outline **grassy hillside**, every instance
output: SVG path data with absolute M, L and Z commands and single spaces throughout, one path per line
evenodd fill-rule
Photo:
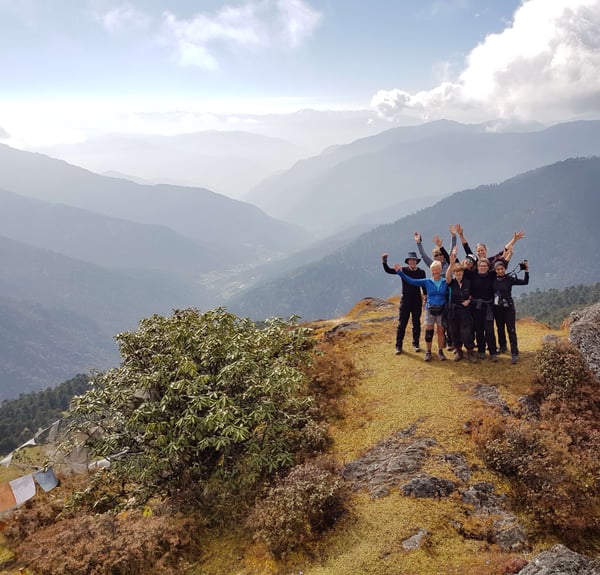
M 330 428 L 333 438 L 331 454 L 340 466 L 347 466 L 400 432 L 411 430 L 412 438 L 429 441 L 421 472 L 453 481 L 463 490 L 482 481 L 491 482 L 498 494 L 507 494 L 511 486 L 485 466 L 468 432 L 468 422 L 475 417 L 483 403 L 475 394 L 481 385 L 496 388 L 502 400 L 511 407 L 527 392 L 533 376 L 534 356 L 541 346 L 542 338 L 550 333 L 567 335 L 525 318 L 517 323 L 522 360 L 514 367 L 505 355 L 497 365 L 487 361 L 476 364 L 432 361 L 429 365 L 423 361 L 423 354 L 408 352 L 398 357 L 393 354 L 398 301 L 394 298 L 388 301 L 364 299 L 342 317 L 312 324 L 318 336 L 334 343 L 336 355 L 351 359 L 358 370 L 358 379 L 346 382 L 340 417 L 332 421 Z M 259 544 L 252 541 L 250 533 L 241 524 L 233 528 L 205 529 L 196 535 L 199 540 L 199 556 L 187 557 L 184 572 L 190 575 L 277 575 L 281 574 L 328 575 L 369 574 L 374 575 L 497 575 L 517 572 L 506 569 L 532 557 L 558 540 L 538 531 L 525 515 L 516 517 L 529 535 L 529 549 L 517 552 L 502 551 L 498 545 L 486 541 L 487 520 L 468 515 L 468 507 L 456 493 L 444 498 L 416 498 L 403 495 L 401 487 L 407 477 L 401 477 L 376 497 L 365 486 L 358 486 L 351 496 L 350 510 L 324 538 L 309 546 L 309 553 L 292 553 L 277 561 Z M 406 548 L 405 541 L 421 530 L 427 531 L 424 544 L 415 549 Z M 450 461 L 459 454 L 470 470 L 470 475 L 460 478 Z M 600 542 L 589 540 L 589 548 L 597 547 Z M 67 494 L 55 489 L 55 497 L 63 497 Z M 1 573 L 17 573 L 16 568 Z
M 542 324 L 529 320 L 521 320 L 518 325 L 522 361 L 513 367 L 504 356 L 498 364 L 487 362 L 472 365 L 465 362 L 423 362 L 423 355 L 410 352 L 399 356 L 393 354 L 397 304 L 389 307 L 371 308 L 364 302 L 359 303 L 346 316 L 316 324 L 320 330 L 326 331 L 346 322 L 356 324 L 336 338 L 339 354 L 348 354 L 358 365 L 360 378 L 355 388 L 348 390 L 343 418 L 331 427 L 334 438 L 333 453 L 340 464 L 346 464 L 394 433 L 416 424 L 418 436 L 434 438 L 437 444 L 425 465 L 427 472 L 456 481 L 456 477 L 440 456 L 446 453 L 461 452 L 475 471 L 469 482 L 492 481 L 501 494 L 509 488 L 497 475 L 485 469 L 465 428 L 465 424 L 482 403 L 472 395 L 478 383 L 496 385 L 503 399 L 512 405 L 525 393 L 532 377 L 533 354 L 540 347 L 542 337 L 553 332 Z M 255 574 L 300 573 L 306 575 L 345 575 L 349 574 L 398 575 L 500 574 L 515 554 L 500 552 L 497 546 L 464 537 L 453 527 L 454 521 L 464 521 L 464 507 L 456 498 L 436 499 L 417 499 L 404 496 L 397 487 L 384 497 L 372 498 L 364 488 L 353 495 L 351 513 L 336 526 L 312 557 L 296 556 L 283 568 L 275 563 L 241 533 L 214 539 L 205 551 L 204 560 L 190 573 L 218 575 L 233 573 Z M 401 543 L 420 529 L 425 529 L 432 535 L 424 548 L 407 552 Z M 519 555 L 529 559 L 540 549 L 550 544 L 551 540 L 542 537 L 533 542 L 531 553 Z

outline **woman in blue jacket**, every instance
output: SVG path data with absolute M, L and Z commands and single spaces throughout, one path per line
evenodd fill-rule
M 446 302 L 448 285 L 445 278 L 442 277 L 442 264 L 438 261 L 434 261 L 430 266 L 432 278 L 420 279 L 415 279 L 408 276 L 402 271 L 400 264 L 395 264 L 394 268 L 399 276 L 409 284 L 424 288 L 427 293 L 425 308 L 425 340 L 426 346 L 425 361 L 429 362 L 432 358 L 432 343 L 434 335 L 437 330 L 438 352 L 438 356 L 441 362 L 446 359 L 443 352 L 445 345 L 444 327 L 442 324 L 442 315 Z M 383 255 L 387 258 L 387 253 Z

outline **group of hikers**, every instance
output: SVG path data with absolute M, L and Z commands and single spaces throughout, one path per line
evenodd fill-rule
M 498 361 L 498 354 L 507 352 L 507 338 L 513 363 L 518 363 L 519 353 L 516 329 L 516 316 L 512 290 L 512 285 L 527 285 L 529 281 L 529 269 L 527 259 L 520 262 L 517 267 L 524 272 L 524 278 L 518 278 L 516 271 L 507 272 L 515 243 L 524 236 L 524 232 L 516 232 L 500 252 L 488 257 L 486 244 L 478 243 L 473 252 L 466 239 L 461 225 L 457 224 L 449 227 L 452 238 L 450 253 L 446 251 L 439 236 L 434 236 L 434 247 L 430 258 L 423 247 L 421 235 L 415 231 L 414 236 L 420 256 L 410 251 L 405 259 L 405 266 L 396 263 L 393 268 L 388 265 L 388 253 L 383 253 L 382 258 L 383 268 L 387 273 L 400 275 L 402 282 L 402 293 L 396 337 L 395 354 L 402 354 L 404 336 L 410 319 L 412 318 L 412 344 L 415 352 L 420 352 L 421 316 L 424 301 L 425 361 L 431 361 L 434 335 L 437 339 L 438 357 L 443 362 L 446 358 L 443 350 L 454 351 L 454 362 L 465 358 L 474 363 L 486 358 L 486 350 L 493 362 Z M 457 235 L 460 240 L 466 255 L 462 262 L 457 259 Z M 424 270 L 417 266 L 422 260 L 430 269 L 431 277 L 427 278 Z

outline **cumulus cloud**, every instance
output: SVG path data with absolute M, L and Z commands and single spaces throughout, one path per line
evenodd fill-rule
M 197 14 L 190 19 L 181 19 L 169 12 L 165 12 L 161 38 L 163 42 L 173 47 L 181 64 L 196 66 L 208 69 L 218 69 L 218 48 L 225 46 L 259 49 L 269 48 L 274 46 L 281 47 L 296 48 L 311 35 L 321 21 L 321 14 L 312 8 L 303 0 L 259 0 L 236 6 L 227 6 L 212 14 L 205 13 Z
M 567 119 L 597 116 L 600 111 L 600 0 L 523 0 L 511 23 L 502 33 L 490 35 L 470 52 L 466 59 L 464 68 L 455 81 L 444 82 L 432 89 L 412 94 L 400 89 L 381 90 L 373 96 L 371 104 L 380 116 L 393 120 L 410 115 L 429 120 L 441 118 L 471 121 L 498 119 L 551 122 Z

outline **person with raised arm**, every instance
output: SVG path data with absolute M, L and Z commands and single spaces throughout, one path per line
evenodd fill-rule
M 402 292 L 399 310 L 399 316 L 396 334 L 395 352 L 397 356 L 402 353 L 404 337 L 409 320 L 412 316 L 412 341 L 414 352 L 420 352 L 421 318 L 423 302 L 422 294 L 425 295 L 425 290 L 416 286 L 410 284 L 403 279 L 402 282 Z M 414 279 L 424 279 L 426 275 L 424 270 L 418 267 L 420 260 L 415 252 L 409 252 L 405 260 L 406 266 L 402 270 L 409 276 Z M 392 274 L 396 275 L 396 270 L 388 266 L 386 253 L 382 257 L 383 268 L 386 272 Z
M 503 250 L 492 256 L 487 255 L 488 250 L 486 244 L 480 243 L 476 244 L 475 249 L 475 253 L 478 259 L 487 258 L 491 268 L 497 259 L 502 259 L 504 250 L 514 250 L 514 244 L 525 236 L 525 231 L 520 231 L 514 233 L 512 238 L 505 245 Z M 467 255 L 474 253 L 471 248 L 464 235 L 464 230 L 460 224 L 456 224 L 454 227 L 459 236 L 464 249 Z
M 476 342 L 480 359 L 485 359 L 486 346 L 492 362 L 498 361 L 498 353 L 494 325 L 493 305 L 494 291 L 493 285 L 496 274 L 494 270 L 490 270 L 489 260 L 485 257 L 478 260 L 476 270 L 470 271 L 467 277 L 471 280 L 471 298 L 472 304 L 471 308 L 474 322 Z M 508 262 L 512 256 L 512 250 L 505 249 L 501 258 L 504 262 Z
M 443 246 L 443 242 L 438 234 L 433 237 L 434 247 L 432 250 L 433 259 L 427 255 L 422 243 L 422 235 L 418 232 L 414 232 L 413 236 L 417 245 L 418 250 L 425 264 L 429 267 L 433 261 L 440 261 L 442 264 L 442 272 L 444 272 L 449 263 L 449 254 Z M 451 251 L 456 245 L 456 235 L 457 233 L 455 227 L 451 225 L 450 230 L 452 238 L 451 245 Z
M 434 261 L 430 266 L 431 278 L 421 279 L 416 279 L 412 278 L 403 272 L 400 264 L 395 264 L 394 268 L 396 272 L 403 280 L 412 285 L 424 288 L 427 293 L 425 308 L 425 340 L 426 346 L 425 361 L 430 362 L 432 358 L 432 342 L 437 329 L 438 355 L 439 361 L 445 361 L 446 358 L 443 351 L 445 345 L 444 328 L 441 321 L 446 302 L 448 284 L 442 276 L 442 264 L 438 261 Z M 389 254 L 384 253 L 381 258 L 386 262 Z
M 447 308 L 447 320 L 454 348 L 454 361 L 460 361 L 464 356 L 462 348 L 464 344 L 467 359 L 472 363 L 476 363 L 477 359 L 474 349 L 474 325 L 470 307 L 471 301 L 471 280 L 465 277 L 465 267 L 457 260 L 456 247 L 450 252 L 450 264 L 446 271 L 446 280 L 449 294 Z
M 516 314 L 512 292 L 512 286 L 517 285 L 528 285 L 529 281 L 529 270 L 528 261 L 525 260 L 520 264 L 525 272 L 523 279 L 518 278 L 516 273 L 506 273 L 506 266 L 503 260 L 498 259 L 494 264 L 495 278 L 493 283 L 494 297 L 493 312 L 499 334 L 503 334 L 506 327 L 510 344 L 511 356 L 511 364 L 517 364 L 519 357 L 519 353 L 516 329 Z

